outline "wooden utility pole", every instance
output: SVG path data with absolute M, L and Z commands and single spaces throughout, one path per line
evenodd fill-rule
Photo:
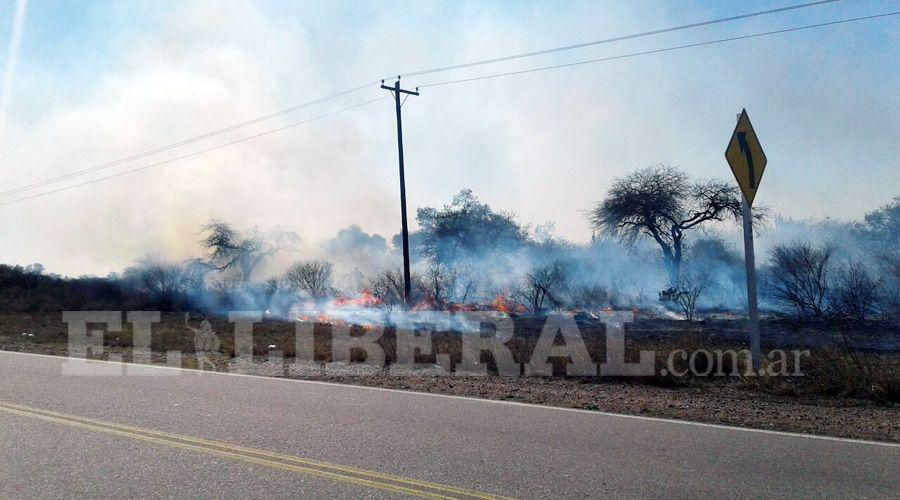
M 410 304 L 411 286 L 409 240 L 406 201 L 404 162 L 401 111 L 402 103 L 400 97 L 401 94 L 413 95 L 418 96 L 418 88 L 414 91 L 406 90 L 400 88 L 400 75 L 393 86 L 386 86 L 382 80 L 381 88 L 391 91 L 395 100 L 399 161 L 400 194 L 403 256 L 404 284 L 404 303 L 408 308 Z

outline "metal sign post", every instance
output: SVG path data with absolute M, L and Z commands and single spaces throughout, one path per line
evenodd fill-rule
M 747 280 L 748 314 L 752 367 L 755 373 L 760 369 L 760 336 L 758 310 L 756 274 L 753 236 L 752 207 L 742 193 L 742 211 L 744 242 L 745 264 Z
M 726 149 L 725 156 L 741 189 L 742 195 L 742 212 L 745 260 L 747 283 L 748 315 L 752 365 L 754 373 L 758 374 L 761 366 L 760 340 L 756 272 L 753 237 L 753 224 L 752 203 L 767 163 L 767 160 L 747 114 L 746 110 L 742 110 L 731 139 Z

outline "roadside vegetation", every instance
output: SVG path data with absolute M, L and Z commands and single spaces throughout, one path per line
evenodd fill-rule
M 518 363 L 528 358 L 545 315 L 558 311 L 574 313 L 595 363 L 604 360 L 603 328 L 596 320 L 599 311 L 634 310 L 636 322 L 627 326 L 627 356 L 651 348 L 656 351 L 658 368 L 675 349 L 743 349 L 746 295 L 743 256 L 736 249 L 737 189 L 719 181 L 691 180 L 677 168 L 658 164 L 620 179 L 586 216 L 595 233 L 587 244 L 575 244 L 553 236 L 553 224 L 523 225 L 511 213 L 495 210 L 466 189 L 443 207 L 422 207 L 417 213 L 418 230 L 412 233 L 414 310 L 449 311 L 497 310 L 514 316 L 518 331 L 509 344 Z M 266 320 L 255 329 L 256 354 L 263 356 L 274 346 L 290 360 L 294 348 L 292 320 L 312 310 L 317 326 L 317 356 L 329 355 L 330 323 L 348 322 L 362 328 L 347 311 L 401 311 L 403 286 L 398 237 L 389 240 L 351 225 L 313 251 L 300 252 L 300 236 L 284 228 L 239 228 L 223 221 L 212 221 L 197 230 L 197 255 L 179 262 L 150 257 L 107 277 L 64 277 L 49 273 L 39 264 L 24 266 L 0 265 L 0 348 L 64 354 L 66 341 L 62 310 L 163 310 L 164 323 L 154 327 L 154 351 L 181 350 L 190 365 L 195 343 L 189 324 L 208 319 L 222 344 L 216 358 L 223 365 L 233 354 L 233 341 L 226 313 L 231 310 L 264 310 Z M 763 348 L 810 349 L 801 366 L 806 377 L 651 377 L 611 381 L 579 379 L 584 384 L 623 383 L 672 388 L 722 388 L 775 397 L 849 399 L 889 405 L 900 401 L 900 196 L 856 222 L 796 221 L 761 210 L 757 223 Z M 459 361 L 459 334 L 443 331 L 436 335 L 437 351 Z M 106 336 L 108 350 L 128 355 L 131 334 L 126 330 Z M 382 340 L 390 364 L 395 358 L 390 324 Z

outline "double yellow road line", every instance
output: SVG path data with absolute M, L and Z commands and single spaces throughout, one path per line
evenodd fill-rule
M 167 433 L 159 431 L 92 419 L 0 401 L 0 411 L 11 414 L 137 440 L 250 463 L 268 468 L 309 475 L 365 487 L 424 498 L 459 499 L 499 499 L 503 497 L 461 488 L 357 468 L 338 465 L 294 456 L 238 446 L 226 443 Z

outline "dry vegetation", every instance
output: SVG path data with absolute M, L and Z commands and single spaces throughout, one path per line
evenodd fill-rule
M 331 355 L 331 327 L 325 323 L 316 325 L 316 358 L 322 365 L 306 371 L 304 377 L 561 405 L 836 434 L 897 439 L 900 416 L 900 246 L 900 198 L 867 214 L 861 223 L 807 223 L 778 219 L 762 232 L 780 232 L 759 263 L 761 306 L 768 318 L 762 325 L 762 349 L 810 350 L 801 360 L 802 377 L 741 376 L 746 369 L 728 358 L 694 358 L 697 370 L 736 374 L 726 377 L 661 375 L 673 351 L 741 351 L 746 344 L 746 326 L 737 316 L 746 307 L 743 257 L 708 225 L 734 219 L 740 206 L 736 188 L 717 181 L 693 181 L 676 168 L 655 165 L 618 180 L 589 216 L 596 232 L 589 244 L 581 245 L 554 238 L 547 230 L 520 224 L 511 213 L 494 210 L 465 189 L 443 208 L 422 207 L 415 214 L 420 229 L 411 235 L 415 256 L 411 279 L 412 311 L 499 311 L 516 315 L 516 336 L 506 344 L 519 366 L 530 359 L 546 314 L 562 310 L 575 313 L 593 363 L 606 361 L 604 328 L 597 315 L 612 310 L 639 312 L 637 321 L 626 326 L 626 359 L 633 363 L 642 349 L 656 351 L 656 376 L 633 378 L 562 378 L 566 359 L 553 360 L 554 377 L 462 377 L 433 372 L 402 376 L 391 370 L 365 370 L 366 377 L 323 369 Z M 213 221 L 202 228 L 201 256 L 182 262 L 141 261 L 118 276 L 69 278 L 44 273 L 42 265 L 0 267 L 0 349 L 65 354 L 67 338 L 61 310 L 163 310 L 163 322 L 154 327 L 153 349 L 157 352 L 182 351 L 186 366 L 196 366 L 194 326 L 205 316 L 218 336 L 203 343 L 218 346 L 210 367 L 224 370 L 234 355 L 233 327 L 224 316 L 226 311 L 257 310 L 272 313 L 254 329 L 254 354 L 261 359 L 276 349 L 290 362 L 294 356 L 294 324 L 274 317 L 329 320 L 361 314 L 379 318 L 401 309 L 404 276 L 385 238 L 350 227 L 322 245 L 322 256 L 304 255 L 279 273 L 261 276 L 261 264 L 280 252 L 297 252 L 298 235 L 284 229 L 237 229 L 225 222 Z M 432 339 L 436 354 L 449 356 L 451 368 L 461 361 L 461 334 L 441 331 Z M 131 333 L 127 323 L 124 331 L 105 336 L 106 351 L 130 359 Z M 389 366 L 397 360 L 394 331 L 389 327 L 380 340 Z M 746 409 L 747 400 L 764 401 L 776 418 Z M 267 366 L 266 373 L 276 376 L 300 376 L 281 366 Z M 416 360 L 426 364 L 438 361 L 434 354 Z M 483 360 L 496 373 L 493 359 L 485 353 Z M 686 362 L 678 358 L 675 368 L 682 371 Z
M 385 370 L 367 370 L 357 373 L 327 369 L 324 362 L 330 359 L 331 325 L 316 324 L 316 359 L 321 363 L 317 369 L 301 375 L 281 366 L 261 365 L 271 346 L 282 351 L 289 364 L 294 356 L 294 324 L 268 319 L 254 327 L 254 352 L 260 364 L 259 373 L 275 376 L 289 376 L 346 383 L 519 401 L 596 410 L 610 411 L 874 439 L 900 440 L 900 361 L 893 326 L 847 324 L 829 335 L 823 326 L 800 325 L 790 321 L 765 321 L 762 338 L 780 338 L 778 347 L 764 341 L 763 348 L 806 348 L 812 336 L 821 340 L 818 346 L 800 360 L 803 377 L 699 377 L 695 376 L 609 377 L 561 377 L 566 359 L 553 359 L 555 377 L 451 376 L 436 370 L 415 374 L 398 374 Z M 634 362 L 640 349 L 655 349 L 658 373 L 664 366 L 672 349 L 698 350 L 741 349 L 741 323 L 736 321 L 684 322 L 654 319 L 640 319 L 626 328 L 626 360 Z M 0 318 L 0 349 L 55 354 L 66 354 L 66 328 L 57 314 L 40 315 L 7 315 Z M 185 367 L 196 367 L 193 336 L 184 326 L 183 315 L 167 314 L 153 330 L 155 359 L 163 363 L 165 350 L 181 350 Z M 517 335 L 507 344 L 517 362 L 530 359 L 542 323 L 536 318 L 517 318 Z M 231 323 L 220 317 L 209 317 L 214 330 L 221 339 L 221 351 L 212 358 L 216 370 L 227 370 L 234 348 Z M 605 360 L 603 328 L 598 322 L 580 321 L 587 347 L 594 362 Z M 127 322 L 122 332 L 109 332 L 105 338 L 106 355 L 119 353 L 126 362 L 130 359 L 131 331 Z M 434 334 L 435 352 L 448 355 L 454 365 L 460 361 L 460 333 L 446 332 Z M 396 360 L 394 330 L 388 327 L 379 343 L 385 349 L 388 366 Z M 710 366 L 712 372 L 732 373 L 728 357 L 724 366 Z M 420 363 L 435 363 L 435 356 L 417 357 Z M 482 359 L 495 371 L 491 356 L 486 352 Z M 696 366 L 704 372 L 706 359 L 699 357 Z M 362 361 L 364 353 L 354 351 L 353 361 Z M 684 368 L 684 362 L 678 360 L 676 367 Z

